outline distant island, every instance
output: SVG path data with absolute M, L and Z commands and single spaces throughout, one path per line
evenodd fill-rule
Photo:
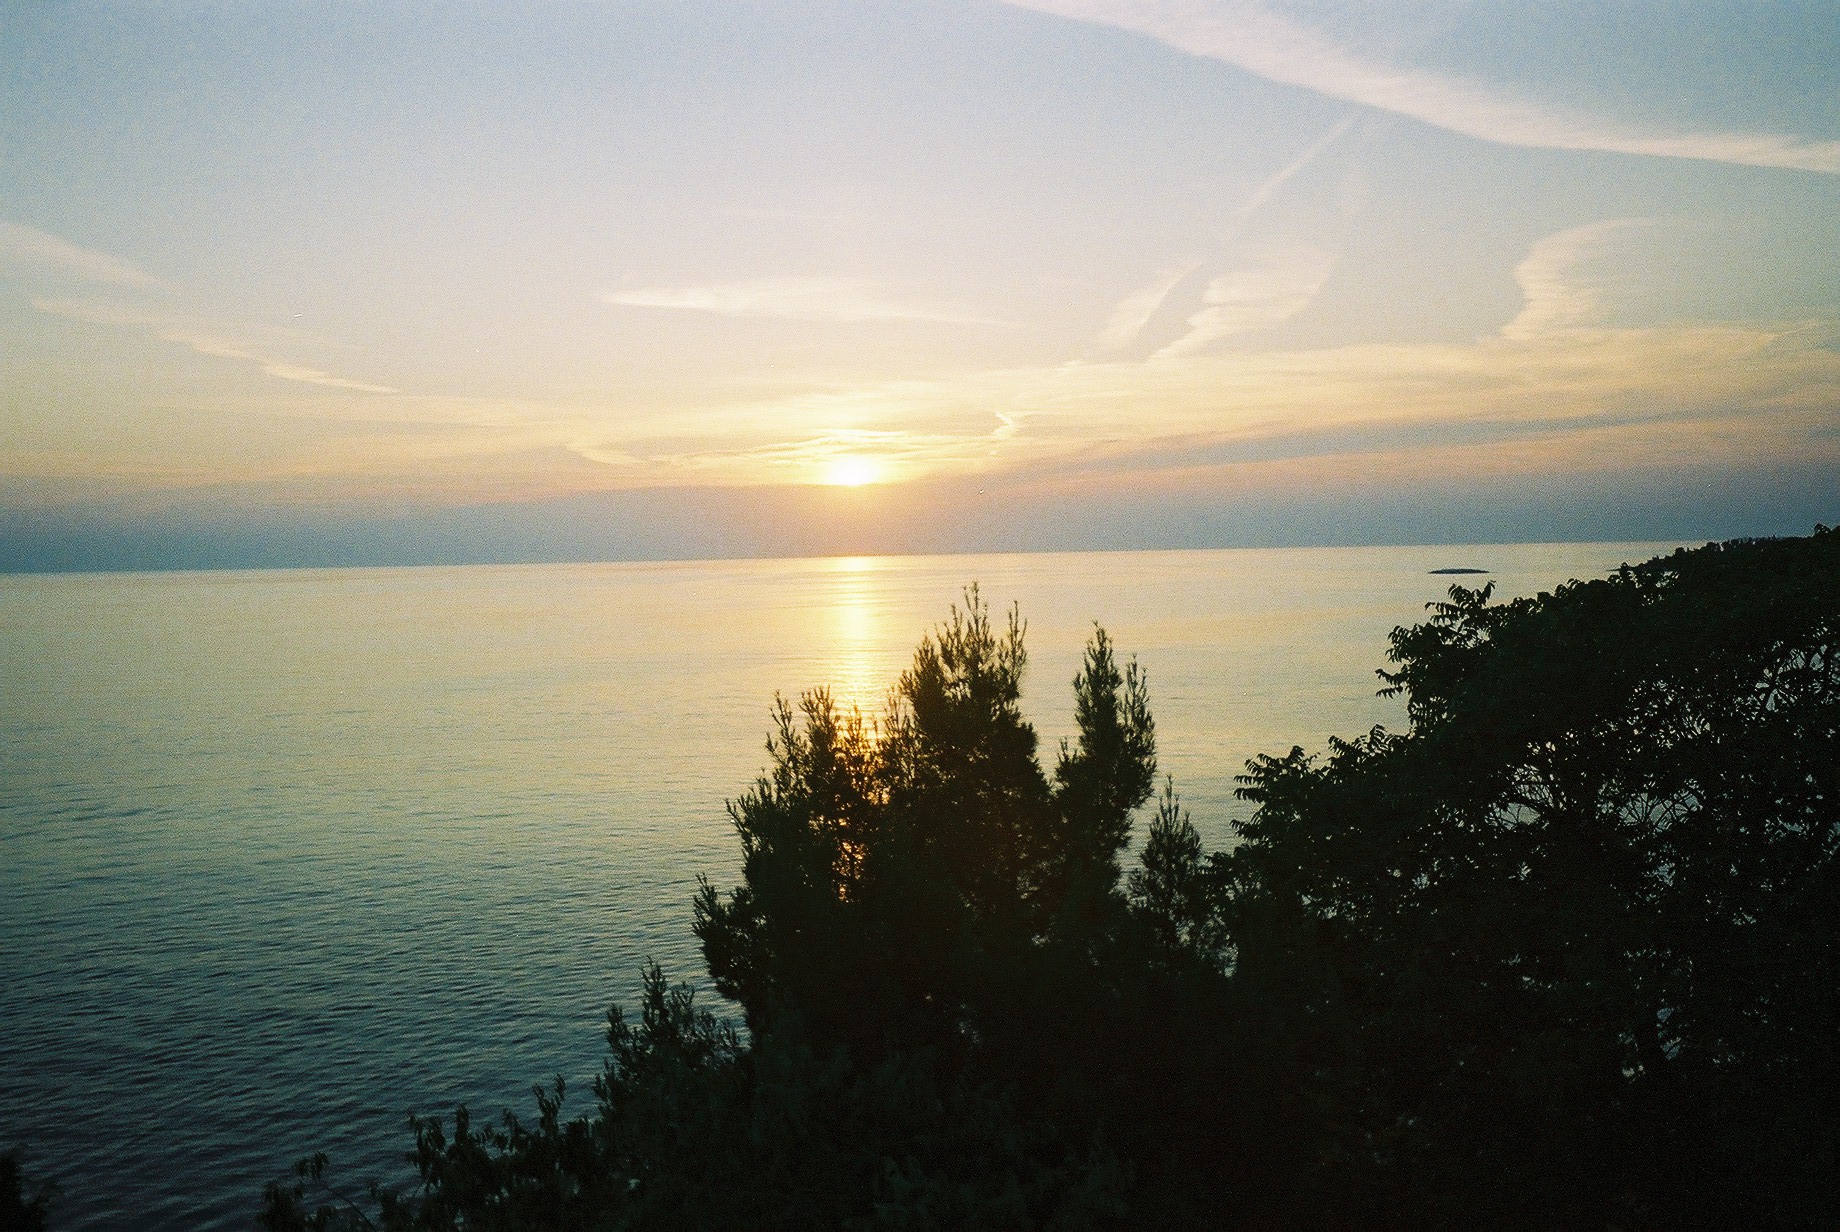
M 1487 575 L 1490 571 L 1486 569 L 1467 567 L 1448 567 L 1433 569 L 1427 572 L 1431 575 Z

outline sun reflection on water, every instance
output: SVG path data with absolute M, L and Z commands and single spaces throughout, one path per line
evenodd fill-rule
M 839 557 L 826 562 L 823 655 L 820 679 L 827 685 L 839 710 L 859 709 L 866 720 L 881 717 L 887 695 L 903 665 L 899 639 L 889 620 L 884 574 L 889 562 L 878 557 Z

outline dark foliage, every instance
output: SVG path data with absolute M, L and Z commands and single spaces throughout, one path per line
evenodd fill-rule
M 999 634 L 972 589 L 965 609 L 921 646 L 882 725 L 838 712 L 825 691 L 805 695 L 798 716 L 782 702 L 772 752 L 774 771 L 730 809 L 744 853 L 744 884 L 725 896 L 706 884 L 697 901 L 697 926 L 718 990 L 742 1004 L 757 1034 L 790 1009 L 817 1047 L 844 1046 L 859 1060 L 877 1059 L 891 1049 L 926 1047 L 954 1056 L 1016 1011 L 1011 994 L 1045 949 L 1073 947 L 1098 935 L 1117 903 L 1118 853 L 1128 841 L 1131 813 L 1149 796 L 1154 775 L 1154 735 L 1143 681 L 1134 664 L 1120 673 L 1104 632 L 1096 633 L 1075 689 L 1079 744 L 1062 748 L 1052 782 L 1037 761 L 1037 735 L 1021 714 L 1022 628 L 1015 613 Z
M 47 1220 L 58 1191 L 56 1185 L 46 1184 L 37 1187 L 29 1198 L 26 1192 L 26 1184 L 17 1155 L 11 1151 L 0 1155 L 0 1228 L 16 1232 L 44 1232 L 48 1225 Z
M 1329 1026 L 1309 1047 L 1341 1159 L 1360 1167 L 1358 1221 L 1388 1217 L 1417 1226 L 1831 1226 L 1840 1213 L 1833 1100 L 1840 1094 L 1840 810 L 1839 535 L 1822 530 L 1806 540 L 1734 543 L 1683 552 L 1537 597 L 1491 605 L 1489 591 L 1455 588 L 1426 624 L 1394 633 L 1388 684 L 1407 698 L 1412 729 L 1337 744 L 1320 763 L 1294 752 L 1252 764 L 1243 794 L 1259 806 L 1222 871 L 1228 903 L 1222 919 L 1246 956 L 1259 928 L 1293 938 L 1320 972 L 1289 1010 Z
M 1021 716 L 1022 628 L 1014 613 L 1000 632 L 973 590 L 936 637 L 925 640 L 881 723 L 840 713 L 822 690 L 780 707 L 769 773 L 729 808 L 743 847 L 744 883 L 725 895 L 706 885 L 697 901 L 697 924 L 717 986 L 746 1011 L 751 1046 L 651 969 L 637 1026 L 614 1012 L 593 1116 L 562 1120 L 562 1087 L 537 1091 L 538 1121 L 476 1126 L 469 1115 L 416 1122 L 416 1192 L 345 1198 L 327 1189 L 324 1159 L 304 1160 L 291 1181 L 270 1186 L 264 1219 L 270 1228 L 775 1227 L 1094 1227 L 1117 1222 L 1132 1178 L 1083 1105 L 1079 1070 L 1063 1076 L 1030 1060 L 1057 1042 L 1094 1073 L 1121 1028 L 1116 996 L 1089 1001 L 1095 955 L 1124 911 L 1116 857 L 1154 778 L 1154 740 L 1143 681 L 1134 665 L 1119 669 L 1104 633 L 1096 634 L 1075 688 L 1079 741 L 1062 749 L 1052 779 L 1037 762 L 1037 734 Z
M 822 690 L 780 708 L 768 773 L 730 807 L 745 861 L 740 886 L 698 894 L 696 927 L 717 987 L 746 1014 L 747 1043 L 651 969 L 637 1025 L 614 1013 L 593 1115 L 563 1121 L 561 1087 L 539 1092 L 536 1124 L 417 1123 L 417 1192 L 329 1202 L 321 1160 L 268 1192 L 273 1228 L 1031 1227 L 1816 1228 L 1840 1223 L 1840 879 L 1840 693 L 1832 647 L 1840 613 L 1840 536 L 1822 529 L 1808 539 L 1710 545 L 1508 604 L 1457 586 L 1424 624 L 1394 633 L 1386 684 L 1407 701 L 1410 728 L 1252 762 L 1240 793 L 1256 807 L 1231 852 L 1208 854 L 1170 788 L 1152 814 L 1138 867 L 1123 876 L 1119 858 L 1155 780 L 1154 736 L 1143 678 L 1097 633 L 1074 691 L 1079 735 L 1046 771 L 1018 701 L 1024 658 L 1019 618 L 997 628 L 975 595 L 918 652 L 880 720 L 840 712 Z

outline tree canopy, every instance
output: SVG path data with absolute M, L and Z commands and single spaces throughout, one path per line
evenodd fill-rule
M 724 896 L 706 883 L 697 901 L 697 928 L 718 990 L 741 1004 L 757 1034 L 782 1013 L 794 1013 L 813 1040 L 874 1057 L 892 1047 L 955 1047 L 988 1024 L 994 986 L 1015 979 L 1014 966 L 1045 946 L 1081 937 L 1097 926 L 1116 887 L 1133 811 L 1149 797 L 1155 773 L 1154 732 L 1143 679 L 1133 663 L 1121 672 L 1106 634 L 1096 632 L 1075 688 L 1078 743 L 1061 749 L 1051 778 L 1037 760 L 1037 733 L 1022 716 L 1023 628 L 1015 612 L 1000 633 L 973 589 L 936 636 L 926 638 L 895 689 L 893 707 L 878 723 L 840 712 L 823 689 L 805 695 L 796 714 L 782 701 L 770 749 L 774 769 L 729 809 L 744 851 L 744 884 Z
M 1342 1147 L 1371 1171 L 1374 1199 L 1420 1223 L 1660 1226 L 1811 1226 L 1840 1216 L 1832 1112 L 1840 1065 L 1840 811 L 1840 671 L 1833 656 L 1840 615 L 1840 536 L 1823 529 L 1809 539 L 1708 545 L 1506 604 L 1458 586 L 1423 625 L 1393 634 L 1387 687 L 1407 699 L 1411 729 L 1336 743 L 1325 758 L 1261 757 L 1248 768 L 1243 796 L 1258 806 L 1221 870 L 1229 927 L 1248 962 L 1262 926 L 1300 937 L 1322 969 L 1317 996 L 1334 998 L 1333 1098 L 1347 1108 Z
M 1019 702 L 1025 658 L 1019 614 L 995 623 L 975 591 L 920 648 L 880 717 L 841 711 L 822 689 L 779 707 L 767 772 L 729 808 L 743 853 L 741 884 L 700 889 L 695 923 L 716 988 L 741 1009 L 746 1031 L 726 1025 L 652 968 L 637 1023 L 610 1016 L 611 1055 L 590 1115 L 563 1121 L 560 1088 L 539 1092 L 537 1122 L 417 1124 L 418 1190 L 360 1206 L 323 1201 L 324 1161 L 269 1189 L 267 1226 L 432 1228 L 869 1227 L 1828 1227 L 1840 1220 L 1840 878 L 1840 702 L 1833 642 L 1840 619 L 1840 536 L 1822 528 L 1806 539 L 1710 544 L 1511 602 L 1457 586 L 1420 626 L 1394 631 L 1383 684 L 1406 700 L 1408 727 L 1253 760 L 1240 783 L 1251 807 L 1228 851 L 1208 853 L 1170 785 L 1152 809 L 1136 865 L 1122 858 L 1155 784 L 1155 737 L 1144 676 L 1097 631 L 1074 687 L 1077 734 L 1046 767 Z

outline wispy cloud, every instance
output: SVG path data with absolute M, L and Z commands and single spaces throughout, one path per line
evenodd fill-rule
M 846 225 L 861 222 L 860 216 L 844 210 L 822 210 L 805 207 L 783 207 L 724 205 L 708 205 L 704 212 L 713 217 L 770 222 L 786 222 L 806 224 Z
M 1190 54 L 1226 62 L 1268 79 L 1416 119 L 1461 134 L 1503 144 L 1537 148 L 1605 151 L 1840 174 L 1840 142 L 1761 133 L 1646 131 L 1508 96 L 1484 84 L 1367 59 L 1317 32 L 1250 0 L 1005 0 L 1020 7 L 1144 34 Z
M 606 443 L 589 437 L 568 446 L 579 457 L 625 473 L 643 487 L 664 484 L 765 484 L 822 482 L 841 459 L 872 460 L 881 479 L 900 481 L 933 473 L 974 469 L 988 458 L 994 443 L 1004 438 L 1011 426 L 999 419 L 999 427 L 986 435 L 956 434 L 912 428 L 823 432 L 746 443 L 730 448 L 695 447 L 673 451 Z
M 1096 340 L 1101 349 L 1111 351 L 1124 349 L 1134 342 L 1177 285 L 1197 271 L 1203 262 L 1193 261 L 1161 272 L 1154 282 L 1129 294 L 1117 304 Z
M 1502 328 L 1503 337 L 1526 340 L 1551 331 L 1588 325 L 1598 318 L 1601 298 L 1596 288 L 1573 277 L 1579 263 L 1616 233 L 1647 224 L 1646 219 L 1620 219 L 1603 221 L 1569 229 L 1541 239 L 1513 271 L 1526 300 L 1523 310 Z
M 735 317 L 814 322 L 847 323 L 906 321 L 977 325 L 1007 324 L 956 307 L 902 302 L 885 298 L 860 279 L 812 278 L 780 278 L 678 287 L 656 287 L 604 292 L 600 298 L 607 303 L 619 306 L 689 311 Z
M 1202 296 L 1208 308 L 1189 318 L 1190 332 L 1158 353 L 1178 353 L 1199 348 L 1235 333 L 1279 322 L 1302 308 L 1320 287 L 1328 268 L 1313 278 L 1306 269 L 1301 282 L 1292 278 L 1285 287 L 1266 261 L 1264 270 L 1246 270 L 1214 278 Z M 1119 301 L 1096 340 L 1101 351 L 1118 352 L 1132 345 L 1179 285 L 1208 264 L 1206 260 L 1195 260 L 1162 271 L 1154 281 Z M 1258 184 L 1233 215 L 1222 242 L 1237 238 L 1249 220 L 1286 184 L 1297 176 L 1355 124 L 1355 114 L 1338 122 L 1277 171 Z M 1311 249 L 1303 265 L 1315 265 L 1322 251 Z M 1306 289 L 1308 293 L 1297 303 L 1296 294 Z M 1262 310 L 1265 319 L 1253 323 Z
M 1358 117 L 1352 114 L 1333 126 L 1289 163 L 1257 186 L 1240 208 L 1235 221 L 1242 224 L 1267 203 L 1274 193 L 1311 164 L 1322 152 L 1348 132 Z
M 1298 244 L 1268 249 L 1248 264 L 1211 280 L 1203 296 L 1205 307 L 1188 318 L 1189 331 L 1157 352 L 1158 359 L 1201 352 L 1233 336 L 1282 324 L 1304 309 L 1317 295 L 1338 262 L 1336 253 L 1310 245 Z
M 375 394 L 394 394 L 400 391 L 387 386 L 358 381 L 260 353 L 250 343 L 231 337 L 207 324 L 176 317 L 105 304 L 73 300 L 34 299 L 33 306 L 38 312 L 86 323 L 141 330 L 169 343 L 183 346 L 200 355 L 253 364 L 264 373 L 275 378 L 334 389 Z
M 1229 467 L 1287 459 L 1321 471 L 1354 456 L 1391 457 L 1400 465 L 1435 469 L 1433 455 L 1452 465 L 1570 466 L 1611 442 L 1621 459 L 1719 457 L 1741 446 L 1747 457 L 1803 458 L 1840 399 L 1840 352 L 1833 349 L 1831 326 L 1803 323 L 1686 324 L 1618 328 L 1599 323 L 1589 287 L 1575 283 L 1575 261 L 1629 222 L 1618 220 L 1558 234 L 1536 245 L 1521 265 L 1531 316 L 1513 327 L 1466 344 L 1362 345 L 1305 350 L 1209 352 L 1197 342 L 1151 361 L 1087 363 L 990 371 L 925 381 L 890 382 L 718 408 L 676 424 L 669 444 L 606 430 L 602 448 L 643 460 L 615 482 L 772 482 L 838 445 L 840 421 L 858 425 L 849 436 L 861 453 L 889 452 L 906 474 L 1076 474 L 1088 467 L 1126 471 Z M 1275 276 L 1221 289 L 1215 328 L 1233 317 L 1267 319 L 1282 309 Z
M 329 494 L 480 499 L 486 493 L 526 499 L 575 491 L 815 482 L 838 456 L 870 458 L 892 478 L 1099 484 L 1108 476 L 1144 492 L 1169 484 L 1322 483 L 1349 469 L 1370 475 L 1472 477 L 1502 469 L 1535 475 L 1673 462 L 1712 465 L 1723 458 L 1802 465 L 1840 453 L 1832 408 L 1840 404 L 1840 360 L 1831 324 L 1693 324 L 1624 328 L 1587 323 L 1471 342 L 1181 354 L 1158 360 L 1019 367 L 922 380 L 863 383 L 745 402 L 714 402 L 667 417 L 627 418 L 612 408 L 361 398 L 337 388 L 299 394 L 312 409 L 299 432 L 241 434 L 239 455 L 173 443 L 156 461 L 215 481 L 271 479 L 321 484 Z M 175 476 L 117 474 L 108 482 L 147 492 L 182 482 Z M 0 474 L 52 475 L 46 460 L 12 459 L 0 448 Z M 115 462 L 86 452 L 79 468 L 93 477 Z M 174 430 L 202 442 L 211 425 L 188 420 Z
M 355 392 L 390 394 L 399 392 L 394 388 L 346 378 L 269 355 L 220 328 L 175 314 L 76 299 L 35 298 L 31 304 L 37 312 L 86 323 L 139 330 L 206 356 L 254 364 L 263 372 L 278 379 Z M 74 245 L 50 233 L 0 219 L 0 259 L 49 272 L 64 278 L 119 287 L 127 291 L 164 290 L 166 283 L 115 256 Z
M 158 279 L 128 262 L 105 253 L 74 245 L 53 234 L 5 220 L 0 220 L 0 258 L 9 263 L 33 268 L 71 279 L 120 286 L 151 289 L 162 285 Z

